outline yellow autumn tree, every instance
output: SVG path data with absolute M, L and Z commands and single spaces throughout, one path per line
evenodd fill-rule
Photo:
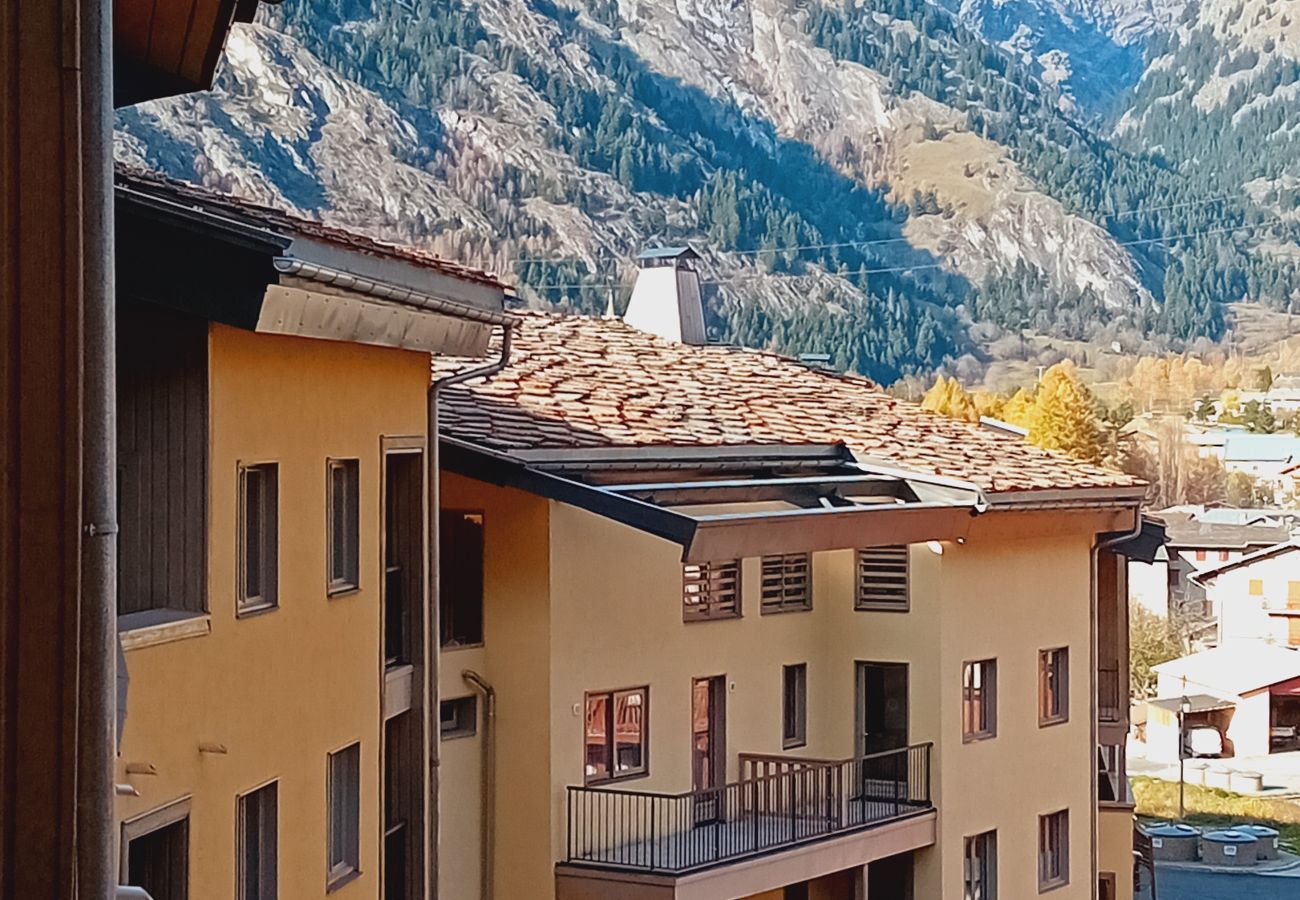
M 1102 437 L 1089 391 L 1080 381 L 1072 363 L 1065 361 L 1048 368 L 1037 392 L 1032 418 L 1029 425 L 1029 442 L 1046 449 L 1060 451 L 1086 461 L 1098 462 L 1102 455 Z
M 999 418 L 1003 421 L 1024 428 L 1029 428 L 1035 405 L 1035 397 L 1023 388 L 1019 388 L 1003 405 Z
M 1002 412 L 1008 398 L 984 388 L 979 388 L 972 395 L 972 400 L 979 416 L 986 416 L 997 419 L 1002 419 Z
M 955 378 L 947 378 L 940 374 L 934 384 L 925 395 L 922 401 L 922 408 L 937 413 L 953 418 L 971 422 L 979 422 L 979 413 L 972 398 Z

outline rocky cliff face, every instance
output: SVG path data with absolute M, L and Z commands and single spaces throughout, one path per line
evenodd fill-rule
M 1190 0 L 946 0 L 969 25 L 1019 57 L 1027 65 L 1036 69 L 1046 82 L 1058 86 L 1067 105 L 1084 115 L 1105 119 L 1121 114 L 1122 94 L 1137 81 L 1143 72 L 1146 52 L 1152 40 L 1173 30 Z
M 1028 269 L 1062 297 L 1089 290 L 1120 319 L 1151 300 L 1131 253 L 1107 231 L 1070 210 L 1026 173 L 1007 148 L 983 136 L 967 113 L 901 87 L 888 73 L 831 55 L 801 27 L 808 8 L 783 0 L 624 0 L 556 5 L 544 0 L 475 0 L 464 7 L 484 36 L 459 25 L 437 79 L 393 47 L 391 59 L 365 37 L 382 26 L 401 34 L 401 7 L 348 0 L 297 0 L 297 4 L 232 33 L 214 91 L 125 109 L 118 118 L 118 158 L 389 240 L 412 244 L 518 278 L 528 300 L 605 306 L 605 283 L 626 281 L 631 252 L 657 240 L 685 239 L 707 248 L 716 243 L 720 227 L 704 218 L 700 191 L 649 190 L 625 172 L 640 160 L 597 165 L 577 152 L 575 106 L 639 85 L 627 105 L 675 165 L 706 178 L 725 164 L 751 178 L 755 166 L 726 142 L 827 171 L 819 174 L 880 203 L 887 219 L 863 224 L 855 233 L 882 235 L 858 271 L 844 271 L 817 255 L 794 276 L 760 252 L 721 253 L 709 261 L 709 301 L 723 314 L 753 304 L 770 311 L 845 307 L 886 269 L 891 291 L 911 292 L 918 309 L 934 308 L 934 327 L 953 329 L 947 353 L 961 353 L 972 318 L 962 294 L 995 274 Z M 1114 47 L 1128 48 L 1159 17 L 1147 0 L 1032 0 L 1037 12 L 1107 27 Z M 913 23 L 861 5 L 893 34 L 925 42 Z M 1009 5 L 967 1 L 962 14 L 985 18 Z M 544 275 L 521 261 L 548 260 Z M 577 278 L 588 287 L 576 294 L 568 289 Z

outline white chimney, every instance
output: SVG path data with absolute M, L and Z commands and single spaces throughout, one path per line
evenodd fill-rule
M 702 308 L 699 277 L 693 265 L 700 257 L 688 247 L 683 246 L 646 250 L 636 257 L 639 273 L 623 320 L 631 326 L 678 343 L 701 345 L 707 343 Z

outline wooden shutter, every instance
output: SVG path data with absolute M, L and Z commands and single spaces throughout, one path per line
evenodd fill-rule
M 896 546 L 857 550 L 857 583 L 855 608 L 862 609 L 886 608 L 891 609 L 907 609 L 909 605 L 909 575 L 908 546 Z
M 809 553 L 763 556 L 761 566 L 761 595 L 762 613 L 811 609 L 811 558 Z
M 740 595 L 740 567 L 739 560 L 684 565 L 683 570 L 683 617 L 684 621 L 737 617 L 741 614 Z

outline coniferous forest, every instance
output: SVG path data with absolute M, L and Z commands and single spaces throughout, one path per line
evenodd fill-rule
M 1094 241 L 1101 242 L 1132 271 L 1132 285 L 1118 302 L 1103 278 L 1081 279 L 1014 255 L 958 266 L 941 239 L 926 245 L 911 235 L 972 214 L 940 190 L 902 190 L 891 181 L 893 145 L 880 150 L 871 173 L 860 172 L 868 153 L 856 145 L 834 153 L 779 126 L 745 92 L 719 93 L 668 72 L 633 39 L 644 24 L 622 18 L 630 6 L 610 0 L 413 0 L 410 5 L 352 0 L 286 0 L 263 24 L 293 38 L 340 77 L 374 93 L 401 114 L 418 135 L 402 164 L 437 170 L 445 114 L 499 115 L 504 84 L 533 97 L 544 148 L 612 182 L 640 203 L 638 241 L 691 244 L 747 266 L 704 280 L 710 327 L 723 339 L 792 353 L 826 353 L 837 368 L 856 370 L 886 383 L 981 353 L 986 339 L 1027 331 L 1076 340 L 1101 342 L 1123 331 L 1164 349 L 1223 337 L 1232 324 L 1227 304 L 1248 301 L 1287 311 L 1300 303 L 1300 253 L 1293 254 L 1300 156 L 1290 132 L 1298 104 L 1283 102 L 1300 78 L 1300 63 L 1273 52 L 1228 47 L 1190 22 L 1182 33 L 1153 36 L 1146 56 L 1179 62 L 1149 71 L 1129 91 L 1111 122 L 1080 115 L 1028 65 L 929 0 L 835 0 L 788 4 L 790 24 L 833 71 L 863 66 L 881 79 L 892 104 L 942 111 L 918 125 L 920 142 L 962 132 L 1000 150 L 1021 178 Z M 533 248 L 508 265 L 526 300 L 595 313 L 620 302 L 634 245 L 587 254 L 545 249 L 563 238 L 526 214 L 540 203 L 571 208 L 596 221 L 615 211 L 599 208 L 583 180 L 505 162 L 471 202 L 500 239 Z M 1201 80 L 1236 74 L 1234 92 L 1209 111 L 1166 98 Z M 244 152 L 310 177 L 311 133 L 287 156 L 249 138 Z M 159 113 L 145 112 L 118 126 L 144 136 L 146 161 L 162 160 Z M 745 284 L 752 268 L 770 296 L 788 281 L 790 302 L 750 302 Z M 512 34 L 502 24 L 503 11 L 534 27 Z M 430 232 L 455 230 L 432 210 Z M 225 89 L 235 103 L 242 88 L 228 75 Z

